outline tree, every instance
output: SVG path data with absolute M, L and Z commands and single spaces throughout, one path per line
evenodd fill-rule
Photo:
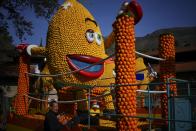
M 10 36 L 8 31 L 7 31 L 6 27 L 1 27 L 0 30 L 0 50 L 3 49 L 8 49 L 8 50 L 13 47 L 11 45 L 13 41 L 11 36 Z
M 49 20 L 50 17 L 53 12 L 57 9 L 58 5 L 58 0 L 0 0 L 0 30 L 4 30 L 4 32 L 8 32 L 8 28 L 10 27 L 10 23 L 14 27 L 16 35 L 21 41 L 24 39 L 25 39 L 25 35 L 30 35 L 34 34 L 32 32 L 33 26 L 32 21 L 27 20 L 22 14 L 21 12 L 25 11 L 25 9 L 30 8 L 34 11 L 36 16 L 46 18 L 44 19 Z M 7 35 L 8 35 L 9 38 L 9 32 Z

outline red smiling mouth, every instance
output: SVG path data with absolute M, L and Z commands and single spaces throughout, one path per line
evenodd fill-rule
M 97 78 L 101 76 L 103 74 L 104 70 L 104 65 L 103 67 L 104 63 L 103 62 L 88 68 L 83 70 L 81 70 L 79 69 L 82 69 L 88 66 L 92 66 L 91 65 L 96 63 L 100 61 L 101 60 L 103 59 L 96 57 L 95 57 L 84 55 L 72 54 L 74 55 L 68 55 L 66 56 L 68 64 L 73 70 L 80 70 L 77 73 L 83 76 L 90 78 Z

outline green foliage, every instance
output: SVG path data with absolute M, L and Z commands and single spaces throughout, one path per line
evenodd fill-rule
M 9 34 L 9 33 L 5 27 L 0 27 L 0 50 L 3 51 L 9 51 L 14 49 L 14 45 L 12 45 L 12 38 Z
M 10 24 L 13 25 L 14 29 L 15 29 L 16 35 L 21 41 L 24 39 L 25 39 L 25 35 L 31 35 L 33 34 L 32 31 L 33 26 L 32 21 L 27 20 L 22 14 L 22 12 L 26 10 L 27 8 L 31 8 L 35 13 L 36 16 L 46 18 L 44 19 L 49 20 L 50 17 L 53 12 L 57 9 L 58 5 L 58 0 L 1 0 L 0 3 L 0 29 L 2 28 L 8 30 Z
M 2 45 L 4 43 L 12 43 L 12 38 L 9 34 L 9 33 L 6 28 L 7 27 L 0 27 L 0 45 Z

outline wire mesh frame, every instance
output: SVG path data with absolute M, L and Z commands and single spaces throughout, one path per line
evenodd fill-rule
M 183 82 L 184 82 L 185 85 L 186 83 L 185 89 L 188 91 L 184 93 L 187 93 L 187 95 L 183 95 L 179 94 L 176 96 L 171 94 L 170 88 L 170 84 L 167 84 L 168 104 L 168 131 L 172 131 L 177 129 L 175 129 L 176 127 L 176 122 L 179 120 L 176 120 L 175 115 L 175 110 L 176 112 L 175 107 L 176 109 L 175 104 L 175 98 L 181 98 L 188 99 L 190 103 L 190 118 L 191 120 L 189 121 L 185 120 L 181 122 L 188 123 L 186 122 L 191 123 L 196 123 L 193 119 L 192 103 L 190 99 L 194 96 L 191 93 L 191 91 L 190 82 L 187 80 L 173 78 L 169 78 L 168 77 L 167 82 L 171 81 L 171 80 L 176 82 L 176 84 Z M 173 119 L 175 121 L 170 121 Z M 178 85 L 175 86 L 179 87 Z M 192 125 L 191 128 L 193 128 Z M 195 83 L 194 81 L 193 83 Z

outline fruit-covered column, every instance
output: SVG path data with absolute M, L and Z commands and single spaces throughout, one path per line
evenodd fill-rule
M 160 78 L 162 82 L 167 82 L 167 79 L 170 78 L 174 78 L 176 77 L 175 70 L 175 40 L 173 35 L 171 34 L 161 34 L 159 40 L 160 44 L 159 45 L 159 53 L 160 57 L 165 59 L 165 61 L 161 61 L 160 64 Z M 163 94 L 162 97 L 161 101 L 162 109 L 162 117 L 167 119 L 168 117 L 168 101 L 167 94 Z M 171 84 L 169 85 L 170 89 L 170 92 L 174 94 L 172 95 L 177 95 L 177 91 L 176 84 Z M 161 86 L 162 91 L 163 90 L 167 90 L 167 88 L 166 84 L 165 84 Z M 170 82 L 172 82 L 171 80 Z
M 21 115 L 26 115 L 28 112 L 28 98 L 24 95 L 29 93 L 29 79 L 26 73 L 29 72 L 29 65 L 27 63 L 28 60 L 26 56 L 24 55 L 26 54 L 21 54 L 19 58 L 19 63 L 18 72 L 19 70 L 18 82 L 17 95 L 15 99 L 15 106 L 16 114 Z
M 116 76 L 116 84 L 136 84 L 136 75 L 135 77 L 136 67 L 135 45 L 134 26 L 134 17 L 123 16 L 118 18 L 116 22 L 114 24 L 114 29 L 116 44 L 116 57 L 115 61 L 116 67 L 115 66 Z M 118 86 L 117 88 L 116 86 L 116 91 L 117 113 L 120 114 L 127 116 L 135 116 L 136 114 L 136 92 L 137 86 Z M 137 128 L 137 122 L 134 118 L 122 117 L 117 123 L 117 128 L 120 130 L 131 130 L 129 129 L 136 130 Z
M 116 84 L 136 84 L 136 66 L 135 45 L 135 36 L 134 25 L 141 19 L 142 15 L 142 11 L 140 5 L 135 1 L 133 1 L 128 4 L 129 3 L 124 3 L 124 6 L 121 11 L 122 15 L 118 16 L 116 21 L 113 25 L 116 45 L 116 55 L 115 62 L 116 80 Z M 137 86 L 118 86 L 115 88 L 116 94 L 116 104 L 117 112 L 118 114 L 122 114 L 124 116 L 136 116 L 136 92 Z M 137 126 L 137 121 L 135 118 L 127 117 L 121 117 L 119 121 L 117 121 L 117 129 L 121 131 L 124 130 L 129 131 L 127 130 L 132 130 L 134 131 L 138 129 Z

